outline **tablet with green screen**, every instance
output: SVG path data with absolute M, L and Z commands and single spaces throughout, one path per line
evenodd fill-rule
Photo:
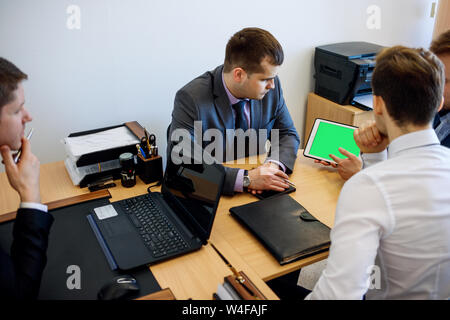
M 320 119 L 316 119 L 312 129 L 306 146 L 304 152 L 304 156 L 333 163 L 336 162 L 328 156 L 331 154 L 343 159 L 347 157 L 341 154 L 338 150 L 340 147 L 358 156 L 360 155 L 360 151 L 353 137 L 353 133 L 356 127 L 343 124 L 327 120 Z

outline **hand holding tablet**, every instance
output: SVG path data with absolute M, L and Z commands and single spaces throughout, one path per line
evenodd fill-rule
M 331 154 L 330 155 L 335 161 L 337 163 L 336 167 L 338 172 L 342 179 L 347 180 L 362 169 L 362 160 L 358 157 L 342 148 L 339 148 L 339 152 L 348 158 L 341 159 Z
M 320 119 L 316 119 L 304 151 L 305 156 L 321 161 L 325 161 L 331 164 L 335 167 L 339 162 L 340 158 L 344 160 L 349 157 L 347 153 L 351 154 L 356 158 L 360 155 L 360 150 L 353 137 L 353 133 L 357 129 L 356 127 L 343 124 L 332 121 Z M 344 155 L 340 150 L 344 152 Z
M 347 180 L 362 169 L 362 160 L 355 154 L 341 147 L 346 143 L 352 147 L 354 142 L 359 150 L 365 153 L 374 153 L 383 151 L 389 143 L 389 139 L 378 130 L 374 121 L 370 122 L 359 128 L 358 128 L 320 119 L 316 119 L 316 121 L 307 144 L 311 146 L 317 143 L 314 139 L 318 139 L 317 135 L 319 130 L 320 139 L 327 139 L 329 140 L 321 143 L 327 146 L 321 155 L 326 155 L 326 150 L 330 150 L 337 147 L 339 153 L 329 152 L 328 157 L 333 160 L 323 159 L 323 157 L 317 157 L 317 147 L 312 151 L 313 155 L 311 157 L 311 147 L 307 150 L 305 147 L 305 155 L 315 159 L 315 163 L 320 163 L 325 166 L 331 166 L 337 169 L 340 176 L 345 180 Z M 354 132 L 351 139 L 348 133 L 343 134 L 339 132 L 339 129 L 334 128 L 327 130 L 333 133 L 327 132 L 326 128 L 320 128 L 320 123 L 324 121 L 336 126 L 349 127 Z M 344 138 L 344 139 L 337 139 L 338 135 Z M 342 142 L 346 138 L 349 141 Z M 341 154 L 343 157 L 336 156 Z

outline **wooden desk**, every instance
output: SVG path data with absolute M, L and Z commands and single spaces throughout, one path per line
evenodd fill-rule
M 220 201 L 210 240 L 236 269 L 244 271 L 269 300 L 278 298 L 264 282 L 326 258 L 329 253 L 323 253 L 282 266 L 271 255 L 254 236 L 229 215 L 229 208 L 258 200 L 254 196 L 247 194 L 238 194 L 233 197 L 222 197 Z M 177 299 L 211 299 L 212 293 L 216 291 L 218 283 L 222 282 L 224 276 L 232 273 L 209 244 L 200 250 L 184 256 L 154 265 L 150 268 L 161 287 L 171 289 Z M 291 180 L 296 184 L 297 191 L 290 195 L 309 210 L 311 214 L 329 227 L 333 226 L 335 209 L 340 190 L 344 182 L 334 170 L 314 163 L 312 159 L 305 158 L 300 150 Z M 73 186 L 62 161 L 41 165 L 41 187 L 42 199 L 44 203 L 63 199 L 90 192 L 85 188 L 81 189 Z M 19 198 L 9 185 L 4 172 L 0 176 L 0 215 L 16 210 L 19 204 Z M 120 186 L 120 182 L 116 181 L 117 187 L 109 189 L 112 196 L 111 202 L 143 194 L 146 192 L 147 186 L 139 178 L 136 186 L 128 189 Z M 226 164 L 231 167 L 237 167 L 251 169 L 258 164 Z M 247 159 L 248 163 L 263 163 L 264 157 L 258 159 L 254 158 Z
M 206 300 L 212 299 L 212 295 L 217 289 L 218 284 L 223 282 L 224 277 L 233 274 L 209 243 L 199 250 L 183 256 L 153 265 L 149 268 L 162 288 L 170 288 L 177 299 L 184 300 L 189 298 Z M 87 188 L 81 189 L 73 185 L 62 161 L 42 165 L 40 179 L 42 202 L 46 203 L 69 198 L 90 192 Z M 0 218 L 6 214 L 17 210 L 19 203 L 19 198 L 16 192 L 10 187 L 5 173 L 0 173 Z M 224 245 L 225 251 L 225 256 L 230 257 L 230 260 L 237 261 L 236 268 L 245 272 L 249 277 L 268 299 L 279 299 L 248 265 L 238 257 L 235 253 Z M 139 178 L 134 188 L 124 188 L 120 185 L 120 181 L 116 181 L 117 187 L 109 189 L 112 196 L 112 202 L 147 193 L 147 186 Z
M 323 253 L 282 266 L 281 267 L 277 261 L 261 243 L 229 214 L 229 208 L 258 200 L 251 194 L 238 194 L 232 197 L 222 197 L 214 224 L 210 241 L 221 251 L 226 252 L 231 251 L 252 268 L 263 280 L 267 281 L 327 258 L 328 252 Z M 334 223 L 334 216 L 337 200 L 344 181 L 339 176 L 333 169 L 314 163 L 312 159 L 305 158 L 300 149 L 294 171 L 290 178 L 296 185 L 296 192 L 289 194 L 305 207 L 316 218 L 331 228 Z M 256 167 L 256 164 L 227 164 L 227 166 L 249 169 Z M 240 262 L 229 259 L 232 264 Z

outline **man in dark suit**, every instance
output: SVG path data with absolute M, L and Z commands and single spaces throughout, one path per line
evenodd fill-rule
M 232 36 L 227 45 L 224 65 L 205 73 L 184 86 L 176 94 L 169 133 L 168 158 L 173 160 L 175 145 L 182 134 L 178 132 L 187 132 L 196 143 L 215 157 L 220 162 L 265 152 L 264 144 L 269 140 L 271 145 L 267 160 L 263 165 L 249 171 L 236 168 L 226 168 L 226 175 L 223 193 L 229 195 L 248 189 L 254 193 L 269 190 L 282 191 L 289 186 L 285 181 L 293 170 L 300 140 L 284 100 L 279 78 L 277 74 L 284 57 L 282 47 L 270 33 L 258 28 L 245 28 Z M 246 131 L 248 138 L 240 140 L 238 135 Z M 202 136 L 214 137 L 212 143 Z
M 48 244 L 48 234 L 54 218 L 47 211 L 47 206 L 40 204 L 39 174 L 40 166 L 38 159 L 32 154 L 29 141 L 24 138 L 25 124 L 33 119 L 24 106 L 24 91 L 21 82 L 28 77 L 9 61 L 0 57 L 0 149 L 9 183 L 19 194 L 21 202 L 13 228 L 13 240 L 10 255 L 0 250 L 0 299 L 35 299 L 38 294 L 42 273 L 46 263 L 46 252 Z M 22 146 L 22 152 L 19 162 L 15 163 L 11 150 L 17 150 Z
M 445 67 L 445 73 L 446 77 L 444 97 L 444 103 L 443 107 L 436 115 L 433 123 L 433 127 L 435 130 L 442 145 L 450 148 L 450 30 L 448 30 L 440 35 L 436 40 L 432 42 L 430 50 L 437 55 L 440 60 L 444 63 Z

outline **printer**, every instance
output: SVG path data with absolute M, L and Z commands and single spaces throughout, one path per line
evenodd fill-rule
M 364 110 L 372 110 L 372 89 L 371 84 L 372 74 L 375 67 L 375 61 L 376 55 L 385 47 L 365 42 L 346 42 L 320 46 L 315 48 L 315 56 L 314 60 L 315 70 L 315 92 L 316 94 L 342 105 L 353 105 Z

